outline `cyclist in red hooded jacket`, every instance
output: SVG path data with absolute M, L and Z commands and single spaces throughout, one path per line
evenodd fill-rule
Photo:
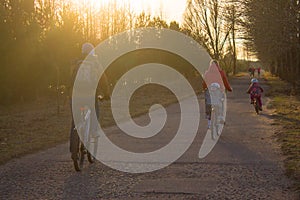
M 204 81 L 202 82 L 202 86 L 205 92 L 205 96 L 208 97 L 210 96 L 208 88 L 211 84 L 216 84 L 216 82 L 219 86 L 220 91 L 225 94 L 226 91 L 228 91 L 232 92 L 232 87 L 231 87 L 224 71 L 220 68 L 219 64 L 216 60 L 212 60 L 208 69 L 205 73 L 203 77 Z M 208 100 L 210 98 L 205 98 L 205 103 L 206 117 L 208 120 L 208 129 L 210 126 L 211 122 L 210 118 L 211 106 Z M 223 108 L 223 104 L 220 109 L 222 114 Z M 222 117 L 223 118 L 222 120 L 225 124 L 225 120 L 223 116 Z
M 247 91 L 248 94 L 250 94 L 251 104 L 255 103 L 254 102 L 255 97 L 256 98 L 258 102 L 260 111 L 262 111 L 262 104 L 261 95 L 263 92 L 264 91 L 262 87 L 260 86 L 258 82 L 259 82 L 256 78 L 252 78 L 254 79 L 251 79 L 251 83 Z

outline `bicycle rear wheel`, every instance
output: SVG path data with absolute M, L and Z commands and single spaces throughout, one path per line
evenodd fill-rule
M 259 106 L 257 100 L 254 101 L 254 106 L 256 114 L 258 115 L 259 113 Z
M 215 108 L 212 108 L 211 117 L 211 132 L 212 138 L 214 141 L 217 137 L 219 129 L 218 131 L 218 129 L 217 116 Z
M 89 151 L 87 154 L 88 161 L 91 163 L 94 163 L 96 159 L 95 158 Z
M 84 146 L 80 140 L 80 139 L 78 135 L 77 131 L 73 134 L 75 134 L 71 142 L 72 142 L 75 148 L 73 148 L 71 154 L 72 152 L 72 158 L 74 167 L 76 171 L 81 171 L 83 167 L 84 159 L 85 150 Z
M 100 138 L 96 137 L 91 137 L 90 135 L 89 142 L 87 148 L 88 149 L 87 156 L 88 160 L 90 163 L 94 163 L 96 159 L 95 158 L 96 154 L 97 156 L 98 143 L 98 139 Z
M 84 156 L 85 152 L 84 146 L 80 141 L 80 150 L 79 150 L 76 158 L 74 160 L 73 158 L 74 167 L 76 171 L 81 171 L 83 167 L 84 160 Z

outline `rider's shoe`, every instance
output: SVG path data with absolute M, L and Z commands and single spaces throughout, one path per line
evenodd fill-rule
M 88 151 L 85 149 L 81 152 L 84 154 L 87 154 Z
M 263 111 L 262 107 L 259 107 L 259 110 L 262 111 Z

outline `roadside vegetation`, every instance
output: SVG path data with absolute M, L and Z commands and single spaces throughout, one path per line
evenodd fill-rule
M 270 86 L 267 94 L 272 100 L 269 105 L 269 109 L 275 109 L 274 117 L 276 125 L 280 125 L 282 127 L 281 131 L 276 134 L 276 137 L 281 146 L 282 151 L 285 157 L 285 163 L 286 171 L 287 175 L 295 180 L 296 188 L 299 193 L 300 191 L 300 128 L 300 95 L 295 88 L 292 87 L 292 85 L 266 72 L 265 78 Z
M 68 97 L 63 97 L 65 98 L 64 102 L 60 104 L 60 114 L 57 113 L 57 104 L 54 97 L 51 98 L 43 99 L 35 102 L 18 104 L 11 106 L 0 106 L 0 131 L 1 129 L 0 140 L 0 165 L 14 158 L 17 158 L 32 153 L 43 150 L 68 142 L 71 124 L 71 112 Z M 148 85 L 134 93 L 130 102 L 130 113 L 132 117 L 135 117 L 148 112 L 151 106 L 155 104 L 160 104 L 166 106 L 176 102 L 177 100 L 174 94 L 168 90 L 162 87 L 154 85 Z M 109 100 L 105 100 L 100 103 L 100 109 L 101 113 L 100 120 L 101 127 L 107 127 L 114 124 Z M 198 81 L 194 84 L 200 84 Z M 156 94 L 152 94 L 154 90 Z
M 124 31 L 142 27 L 168 28 L 185 34 L 194 38 L 208 52 L 211 57 L 220 61 L 221 65 L 227 74 L 242 75 L 253 63 L 237 60 L 238 55 L 243 54 L 244 60 L 255 58 L 260 59 L 260 63 L 289 84 L 269 74 L 266 77 L 271 88 L 268 94 L 273 100 L 270 106 L 276 110 L 275 117 L 276 123 L 282 125 L 282 132 L 277 134 L 278 139 L 282 145 L 282 150 L 287 157 L 285 162 L 288 175 L 300 180 L 300 118 L 299 114 L 300 104 L 300 94 L 295 85 L 299 85 L 300 67 L 300 15 L 300 0 L 283 1 L 261 0 L 232 1 L 216 0 L 188 0 L 181 25 L 175 21 L 169 22 L 162 16 L 152 16 L 149 12 L 136 13 L 132 12 L 133 5 L 129 3 L 118 4 L 114 0 L 98 8 L 93 5 L 93 1 L 88 1 L 84 4 L 75 4 L 71 1 L 55 0 L 5 0 L 0 2 L 0 84 L 0 164 L 17 157 L 51 147 L 68 140 L 71 119 L 69 102 L 66 92 L 71 86 L 70 82 L 72 71 L 77 60 L 81 55 L 80 51 L 82 43 L 88 41 L 96 45 L 114 35 Z M 111 86 L 131 67 L 146 63 L 155 62 L 171 66 L 177 66 L 177 70 L 192 82 L 192 86 L 201 84 L 189 76 L 194 73 L 183 60 L 173 62 L 172 55 L 157 51 L 147 50 L 148 56 L 144 57 L 137 51 L 127 55 L 127 60 L 118 59 L 107 71 Z M 149 106 L 158 103 L 165 105 L 175 102 L 174 95 L 161 88 L 155 90 L 155 95 L 152 88 L 145 88 L 132 98 L 133 106 L 131 110 L 132 117 L 148 112 Z M 101 122 L 103 126 L 113 125 L 109 101 L 104 101 L 101 105 L 104 114 Z M 238 52 L 236 41 L 243 42 L 243 52 Z

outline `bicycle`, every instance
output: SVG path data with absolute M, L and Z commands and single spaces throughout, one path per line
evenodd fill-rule
M 93 137 L 90 133 L 91 118 L 90 117 L 91 113 L 91 109 L 90 109 L 86 106 L 80 108 L 80 111 L 81 121 L 77 127 L 78 128 L 73 128 L 70 140 L 71 146 L 74 148 L 71 148 L 72 158 L 75 170 L 77 171 L 81 171 L 83 167 L 85 155 L 87 155 L 87 156 L 89 163 L 94 163 L 96 158 L 92 155 L 96 155 L 97 151 L 98 143 L 98 139 L 97 137 Z M 92 153 L 88 150 L 93 149 L 93 153 Z M 81 134 L 81 137 L 79 137 L 79 134 Z M 89 146 L 92 145 L 94 146 Z
M 223 120 L 221 119 L 220 112 L 218 105 L 211 105 L 211 127 L 210 125 L 212 139 L 214 140 L 218 137 L 216 136 L 220 136 L 221 131 L 220 133 L 222 123 L 224 124 Z
M 260 107 L 258 103 L 257 97 L 255 97 L 253 103 L 254 108 L 257 115 L 259 115 Z

